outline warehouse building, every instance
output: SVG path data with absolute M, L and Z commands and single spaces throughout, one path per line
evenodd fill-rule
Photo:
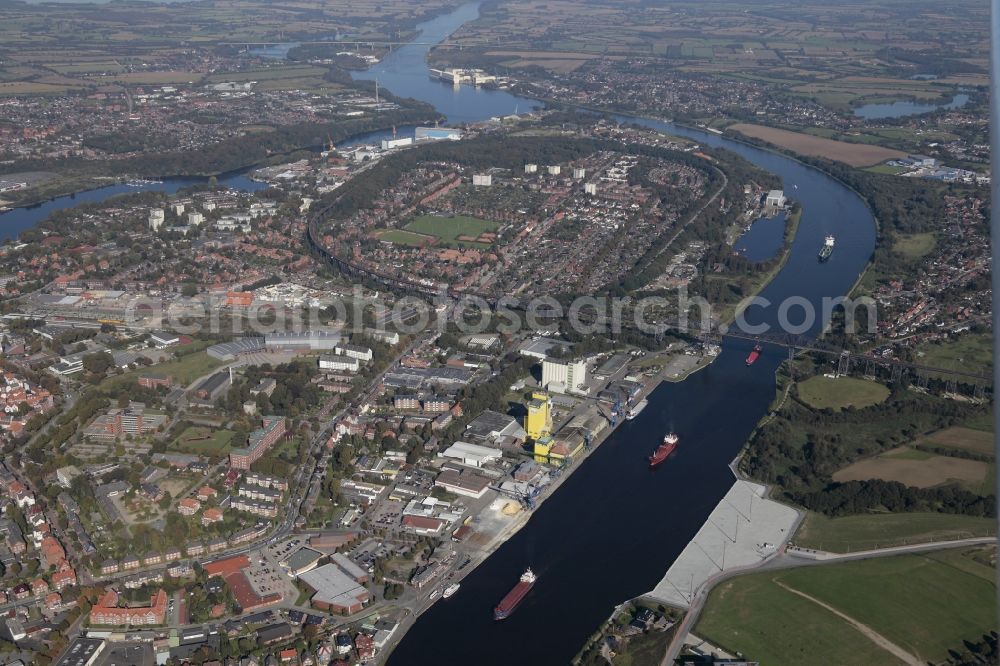
M 310 601 L 313 607 L 318 609 L 336 613 L 349 614 L 360 612 L 369 601 L 371 597 L 369 591 L 335 564 L 330 563 L 302 575 L 298 578 L 315 592 Z

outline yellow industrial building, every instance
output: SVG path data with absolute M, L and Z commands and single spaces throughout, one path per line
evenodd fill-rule
M 525 421 L 525 430 L 528 438 L 537 441 L 552 434 L 552 419 L 551 400 L 547 392 L 541 391 L 535 391 L 527 405 L 527 415 Z

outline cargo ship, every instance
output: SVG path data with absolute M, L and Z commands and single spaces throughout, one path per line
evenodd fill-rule
M 824 262 L 828 260 L 832 254 L 835 243 L 835 238 L 832 234 L 825 237 L 824 244 L 819 253 L 818 257 L 819 261 Z
M 676 433 L 671 432 L 664 436 L 662 444 L 657 448 L 649 458 L 649 463 L 650 467 L 655 467 L 664 461 L 676 448 L 679 442 L 679 438 Z
M 494 609 L 494 616 L 496 620 L 502 620 L 507 618 L 516 608 L 520 604 L 530 591 L 536 581 L 536 576 L 529 567 L 521 576 L 518 583 L 513 587 Z
M 626 415 L 626 419 L 631 420 L 635 418 L 648 404 L 648 399 L 643 399 L 635 405 L 627 410 Z
M 442 597 L 443 599 L 447 599 L 457 592 L 460 588 L 460 584 L 454 583 L 445 588 Z
M 749 354 L 746 359 L 746 365 L 749 366 L 753 365 L 758 359 L 762 351 L 762 348 L 760 344 L 756 344 L 752 351 Z

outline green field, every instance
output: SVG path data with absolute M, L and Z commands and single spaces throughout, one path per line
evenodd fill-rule
M 937 243 L 933 233 L 916 233 L 914 234 L 905 234 L 898 237 L 893 244 L 893 250 L 910 259 L 917 259 L 926 255 L 932 251 Z
M 224 362 L 209 356 L 203 351 L 186 355 L 176 360 L 166 362 L 153 367 L 155 372 L 165 374 L 173 378 L 176 383 L 186 386 L 198 378 L 208 374 L 224 364 Z
M 404 227 L 408 231 L 438 237 L 440 245 L 476 248 L 488 247 L 487 243 L 457 239 L 461 236 L 476 238 L 482 233 L 495 231 L 499 225 L 496 223 L 468 216 L 445 217 L 432 215 L 424 215 L 416 218 Z
M 962 640 L 977 640 L 994 626 L 995 570 L 974 559 L 972 550 L 879 558 L 740 576 L 717 586 L 711 593 L 695 632 L 729 651 L 735 651 L 764 664 L 820 663 L 825 664 L 892 664 L 900 661 L 842 618 L 817 603 L 825 603 L 915 656 L 917 662 L 937 662 L 947 658 L 949 649 L 962 648 Z M 808 595 L 811 599 L 800 596 L 792 590 Z
M 432 243 L 434 239 L 426 235 L 419 234 L 399 229 L 392 229 L 378 234 L 379 240 L 387 241 L 397 244 L 415 247 L 421 247 Z
M 889 389 L 883 385 L 875 382 L 848 377 L 833 378 L 822 376 L 816 376 L 798 384 L 797 388 L 800 399 L 815 409 L 826 409 L 841 410 L 849 406 L 861 409 L 884 401 L 890 394 Z
M 940 343 L 927 343 L 918 346 L 916 362 L 925 365 L 947 369 L 964 371 L 989 376 L 992 372 L 992 340 L 989 334 L 983 333 L 966 333 L 956 339 Z
M 228 450 L 233 433 L 227 430 L 217 430 L 202 426 L 192 426 L 183 431 L 172 444 L 170 449 L 191 453 L 202 454 L 212 456 L 219 456 Z
M 817 513 L 809 512 L 793 538 L 793 542 L 799 547 L 842 553 L 912 544 L 992 535 L 996 533 L 996 521 L 991 518 L 935 513 L 864 514 L 832 518 Z

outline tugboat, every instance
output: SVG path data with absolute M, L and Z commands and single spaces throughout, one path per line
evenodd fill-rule
M 835 243 L 835 237 L 832 235 L 827 235 L 825 239 L 824 244 L 819 253 L 818 258 L 820 262 L 824 262 L 828 260 L 832 254 Z
M 679 438 L 676 433 L 670 432 L 664 436 L 662 444 L 657 448 L 649 458 L 649 466 L 652 468 L 657 466 L 661 463 L 675 450 L 679 443 Z
M 752 365 L 757 361 L 760 356 L 762 352 L 762 346 L 758 343 L 748 355 L 745 362 L 748 367 Z
M 513 587 L 494 609 L 494 616 L 496 620 L 502 620 L 507 618 L 525 598 L 532 588 L 537 579 L 537 577 L 529 567 L 521 576 L 518 583 Z

